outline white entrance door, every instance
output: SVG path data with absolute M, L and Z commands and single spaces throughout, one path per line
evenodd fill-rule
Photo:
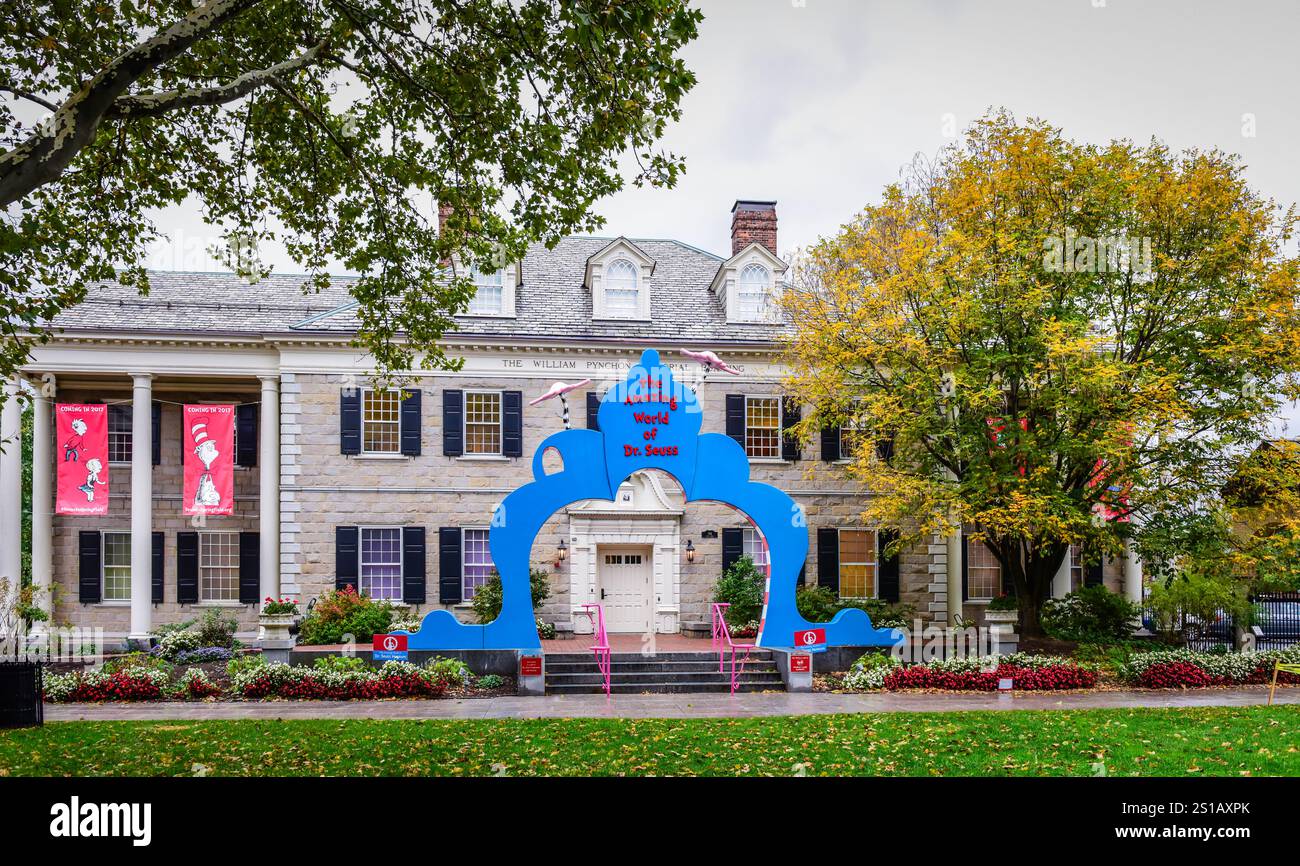
M 650 599 L 652 591 L 651 547 L 614 547 L 602 545 L 598 549 L 599 584 L 607 631 L 613 633 L 645 633 L 650 631 Z

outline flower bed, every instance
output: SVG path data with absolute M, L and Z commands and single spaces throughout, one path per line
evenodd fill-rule
M 1300 646 L 1289 649 L 1241 653 L 1209 653 L 1183 649 L 1159 651 L 1139 654 L 1130 659 L 1123 673 L 1126 680 L 1134 685 L 1145 688 L 1194 688 L 1212 686 L 1259 684 L 1271 681 L 1275 662 L 1294 664 L 1300 663 Z M 1282 671 L 1277 682 L 1285 684 L 1300 684 L 1300 676 Z
M 882 654 L 868 654 L 857 660 L 843 680 L 845 687 L 856 690 L 877 690 L 936 689 L 960 691 L 995 691 L 1001 678 L 1013 678 L 1015 690 L 1060 690 L 1093 688 L 1097 681 L 1097 669 L 1091 665 L 1077 663 L 1061 657 L 1018 653 L 1010 655 L 949 659 L 905 666 L 893 656 Z
M 332 670 L 300 667 L 279 663 L 264 665 L 236 673 L 231 680 L 231 693 L 252 699 L 272 697 L 308 699 L 344 700 L 404 697 L 438 697 L 447 690 L 448 682 L 431 664 L 421 668 L 407 662 L 389 661 L 378 670 Z
M 110 672 L 102 671 L 80 671 L 64 674 L 49 674 L 44 677 L 44 697 L 46 701 L 57 702 L 144 701 L 161 699 L 168 690 L 170 684 L 167 672 L 157 669 L 137 668 Z

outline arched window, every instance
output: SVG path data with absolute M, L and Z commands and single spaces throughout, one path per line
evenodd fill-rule
M 503 277 L 504 271 L 500 270 L 490 273 L 482 273 L 475 269 L 471 269 L 469 275 L 476 287 L 476 293 L 471 301 L 468 311 L 469 315 L 499 315 L 503 313 L 504 299 L 503 290 L 504 282 Z
M 739 277 L 737 294 L 738 318 L 745 320 L 764 320 L 770 315 L 771 272 L 761 264 L 751 263 L 742 269 Z
M 604 276 L 605 312 L 613 316 L 636 316 L 639 311 L 639 272 L 637 267 L 628 259 L 617 259 L 606 266 Z

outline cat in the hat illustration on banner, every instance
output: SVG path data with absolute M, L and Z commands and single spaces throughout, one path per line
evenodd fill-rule
M 233 515 L 234 405 L 188 405 L 183 406 L 182 429 L 185 438 L 184 463 L 183 514 L 188 515 Z

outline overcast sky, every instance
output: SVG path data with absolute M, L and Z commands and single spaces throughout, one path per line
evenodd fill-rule
M 704 0 L 700 37 L 685 53 L 700 82 L 684 101 L 682 121 L 670 129 L 665 144 L 688 158 L 686 174 L 675 190 L 629 190 L 597 204 L 608 221 L 604 234 L 679 239 L 717 253 L 729 253 L 730 206 L 736 198 L 776 199 L 782 252 L 829 234 L 878 194 L 916 153 L 934 154 L 957 131 L 995 105 L 1048 120 L 1076 140 L 1095 142 L 1124 137 L 1144 142 L 1154 135 L 1176 148 L 1217 146 L 1243 155 L 1250 184 L 1282 203 L 1300 202 L 1299 113 L 1300 54 L 1293 43 L 1300 30 L 1300 0 L 732 0 Z M 189 206 L 160 213 L 159 224 L 172 238 L 150 258 L 153 266 L 168 269 L 212 269 L 203 252 L 213 236 Z M 266 248 L 262 258 L 281 271 L 298 271 L 282 250 Z M 1291 412 L 1291 436 L 1300 433 L 1300 411 Z

